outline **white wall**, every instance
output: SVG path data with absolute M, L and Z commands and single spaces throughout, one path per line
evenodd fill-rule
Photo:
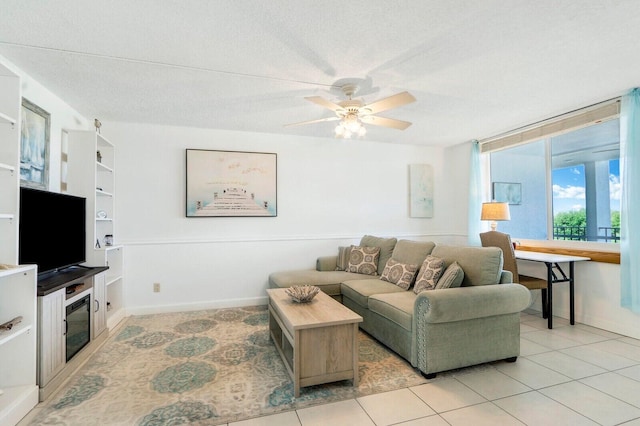
M 318 256 L 336 254 L 338 245 L 357 243 L 364 234 L 419 239 L 450 240 L 453 236 L 449 209 L 451 194 L 441 148 L 386 144 L 359 140 L 338 140 L 331 138 L 312 138 L 152 125 L 103 122 L 102 134 L 116 145 L 116 241 L 125 245 L 126 299 L 128 311 L 134 313 L 264 303 L 269 272 L 287 269 L 312 268 Z M 185 152 L 188 148 L 278 153 L 278 216 L 273 218 L 185 218 Z M 434 218 L 408 218 L 408 165 L 412 163 L 426 163 L 433 165 L 435 177 Z M 161 283 L 161 293 L 152 293 L 153 282 Z

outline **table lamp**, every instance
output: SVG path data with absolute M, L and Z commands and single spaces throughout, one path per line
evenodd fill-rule
M 508 203 L 504 202 L 499 202 L 494 201 L 490 202 L 486 202 L 482 204 L 481 220 L 491 220 L 491 230 L 496 232 L 497 226 L 497 221 L 510 220 L 510 214 L 509 207 Z

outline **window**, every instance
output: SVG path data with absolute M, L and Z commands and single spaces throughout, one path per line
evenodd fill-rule
M 519 184 L 521 192 L 519 202 L 510 204 L 511 221 L 499 223 L 499 229 L 517 238 L 529 239 L 562 240 L 617 243 L 619 239 L 620 221 L 619 122 L 616 110 L 609 109 L 603 113 L 605 117 L 596 118 L 594 123 L 580 123 L 571 129 L 569 120 L 564 118 L 551 124 L 557 129 L 544 136 L 544 128 L 548 123 L 519 132 L 517 138 L 512 135 L 492 140 L 488 145 L 498 149 L 484 148 L 480 150 L 490 153 L 490 182 L 512 183 Z M 528 133 L 543 136 L 524 141 L 522 135 Z M 560 122 L 564 129 L 557 132 Z

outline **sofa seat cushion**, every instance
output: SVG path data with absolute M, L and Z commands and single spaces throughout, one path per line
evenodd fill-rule
M 371 276 L 341 271 L 294 270 L 296 271 L 284 271 L 271 273 L 269 276 L 269 284 L 270 288 L 283 288 L 300 285 L 314 285 L 319 287 L 325 293 L 332 296 L 336 296 L 341 294 L 341 282 L 348 280 L 371 279 Z
M 378 314 L 397 324 L 408 331 L 412 331 L 412 324 L 414 307 L 414 303 L 417 296 L 414 292 L 406 292 L 394 293 L 375 294 L 369 297 L 369 309 Z
M 370 296 L 377 294 L 401 292 L 407 292 L 393 283 L 392 283 L 381 280 L 378 278 L 369 278 L 371 279 L 342 281 L 341 289 L 343 297 L 347 297 L 364 308 L 368 308 L 368 300 Z

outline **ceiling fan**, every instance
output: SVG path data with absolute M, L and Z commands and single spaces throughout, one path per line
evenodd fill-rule
M 336 116 L 284 125 L 289 127 L 329 121 L 340 121 L 335 129 L 336 137 L 349 138 L 353 135 L 364 136 L 366 129 L 362 123 L 404 130 L 413 123 L 400 120 L 377 116 L 375 114 L 416 101 L 415 97 L 405 91 L 379 100 L 366 105 L 362 99 L 352 99 L 359 88 L 357 84 L 346 84 L 340 88 L 344 94 L 349 99 L 335 103 L 318 96 L 304 97 L 308 100 L 334 112 Z

